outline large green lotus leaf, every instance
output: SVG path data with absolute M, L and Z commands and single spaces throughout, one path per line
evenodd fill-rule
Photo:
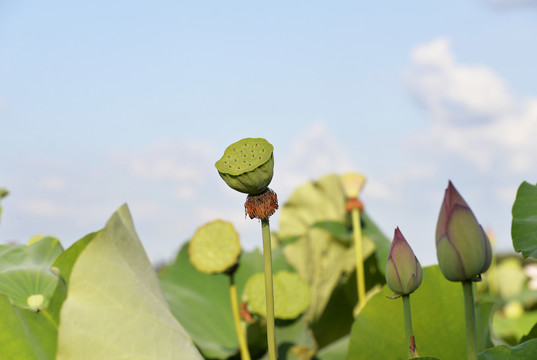
M 310 307 L 307 312 L 307 319 L 313 320 L 319 317 L 322 313 L 328 301 L 335 286 L 340 282 L 341 278 L 344 274 L 350 274 L 355 268 L 356 258 L 354 246 L 347 246 L 336 240 L 331 233 L 321 228 L 316 227 L 312 227 L 299 239 L 282 247 L 287 260 L 306 281 L 310 287 L 311 291 L 311 298 Z M 364 241 L 364 259 L 374 251 L 374 245 L 369 241 Z
M 288 239 L 294 239 L 304 235 L 311 226 L 321 227 L 333 233 L 335 239 L 339 240 L 343 238 L 348 241 L 352 239 L 352 223 L 350 217 L 345 208 L 346 199 L 341 182 L 341 177 L 335 174 L 329 174 L 315 181 L 309 181 L 297 188 L 291 195 L 286 203 L 280 208 L 280 221 L 278 234 L 283 243 Z M 361 214 L 362 235 L 373 241 L 380 253 L 378 257 L 380 268 L 384 268 L 389 250 L 390 242 L 380 231 L 364 210 Z
M 59 319 L 60 309 L 66 296 L 66 282 L 69 278 L 70 270 L 83 246 L 93 238 L 94 234 L 90 234 L 77 242 L 58 256 L 52 265 L 55 273 L 59 273 L 63 277 L 58 280 L 56 288 L 46 309 L 41 307 L 39 312 L 24 309 L 12 304 L 5 297 L 0 295 L 0 316 L 3 320 L 0 324 L 0 359 L 55 359 L 56 354 L 57 334 Z M 37 251 L 36 254 L 46 259 L 44 263 L 48 264 L 55 257 L 50 255 L 55 252 Z M 43 251 L 46 247 L 41 242 L 39 248 Z M 48 243 L 50 239 L 41 239 Z M 48 253 L 49 256 L 42 256 Z
M 78 257 L 87 244 L 94 238 L 97 233 L 96 232 L 87 235 L 73 244 L 60 255 L 56 259 L 52 265 L 52 269 L 55 274 L 59 274 L 60 278 L 47 310 L 56 324 L 59 323 L 60 309 L 67 295 L 67 286 L 70 276 L 71 270 Z
M 308 286 L 299 274 L 284 270 L 275 273 L 273 277 L 274 311 L 275 318 L 289 320 L 297 318 L 300 315 L 308 308 L 310 299 L 310 291 Z M 242 294 L 242 300 L 246 305 L 249 312 L 260 314 L 261 316 L 266 317 L 265 277 L 264 273 L 260 272 L 251 276 L 248 280 Z
M 520 316 L 512 317 L 506 317 L 500 312 L 495 313 L 492 319 L 492 325 L 495 335 L 502 337 L 504 339 L 509 340 L 508 343 L 513 344 L 517 344 L 524 335 L 528 334 L 537 322 L 537 311 L 529 311 L 523 312 Z
M 229 291 L 230 277 L 224 274 L 207 274 L 197 271 L 190 262 L 188 254 L 188 244 L 185 244 L 179 253 L 174 263 L 160 270 L 159 278 L 162 288 L 173 314 L 183 325 L 201 351 L 206 357 L 224 359 L 237 352 L 238 346 L 233 323 Z M 239 269 L 241 269 L 245 254 L 240 257 Z
M 52 237 L 39 237 L 30 245 L 6 245 L 0 246 L 0 293 L 5 295 L 16 305 L 20 307 L 35 310 L 39 307 L 46 308 L 58 282 L 58 276 L 53 273 L 50 269 L 52 262 L 62 253 L 63 249 L 61 245 L 57 239 Z
M 281 206 L 280 213 L 280 221 L 278 234 L 283 239 L 290 237 L 303 235 L 307 232 L 310 226 L 318 222 L 333 221 L 343 223 L 346 217 L 345 208 L 345 198 L 339 176 L 333 174 L 322 177 L 317 181 L 309 181 L 297 188 L 291 195 L 286 203 Z
M 188 246 L 186 243 L 179 253 L 174 263 L 162 269 L 159 275 L 160 282 L 173 314 L 184 326 L 204 355 L 210 358 L 226 358 L 238 351 L 238 344 L 233 323 L 229 290 L 230 282 L 229 276 L 222 274 L 207 274 L 199 272 L 190 262 L 188 254 Z M 243 253 L 239 259 L 239 266 L 234 275 L 239 300 L 245 283 L 254 272 L 263 271 L 263 257 L 258 251 Z
M 322 313 L 333 289 L 340 282 L 341 278 L 351 273 L 355 268 L 356 260 L 352 230 L 352 223 L 345 209 L 346 199 L 343 190 L 340 176 L 333 174 L 322 177 L 316 182 L 310 181 L 297 188 L 286 203 L 282 206 L 280 216 L 280 226 L 278 234 L 281 243 L 284 247 L 283 251 L 288 261 L 306 280 L 312 290 L 312 300 L 310 308 L 307 314 L 308 319 L 313 320 L 319 317 Z M 363 245 L 363 260 L 367 259 L 374 251 L 379 268 L 383 274 L 389 250 L 390 243 L 366 214 L 362 211 L 361 218 Z
M 219 274 L 204 274 L 195 269 L 191 263 L 188 254 L 188 244 L 185 244 L 178 254 L 176 260 L 170 265 L 163 268 L 159 275 L 160 282 L 173 314 L 180 321 L 192 338 L 195 343 L 206 357 L 224 359 L 238 352 L 238 342 L 236 338 L 232 317 L 229 290 L 230 279 L 227 275 Z M 258 249 L 251 252 L 243 252 L 239 258 L 239 266 L 234 275 L 234 280 L 237 288 L 238 298 L 242 297 L 243 289 L 249 277 L 256 273 L 263 272 L 263 256 Z M 276 248 L 272 252 L 273 271 L 290 270 L 280 249 Z M 253 342 L 249 340 L 249 345 L 262 349 L 266 348 L 266 339 L 259 335 Z
M 58 342 L 57 359 L 202 359 L 186 332 L 172 315 L 160 287 L 156 275 L 137 235 L 127 206 L 123 205 L 110 219 L 104 228 L 89 242 L 79 254 L 71 270 L 68 282 L 67 296 L 61 309 Z
M 479 306 L 476 307 L 476 316 L 477 348 L 480 349 L 486 349 L 494 346 L 491 337 L 491 328 L 490 324 L 493 316 L 493 310 L 495 307 L 496 302 L 492 299 L 479 299 Z
M 450 282 L 445 279 L 441 273 L 438 266 L 431 266 L 423 268 L 423 281 L 419 289 L 410 296 L 413 328 L 419 355 L 436 357 L 445 360 L 458 360 L 466 358 L 466 347 L 463 296 L 462 286 L 458 283 Z M 352 329 L 347 360 L 372 359 L 407 359 L 402 299 L 387 299 L 392 293 L 388 287 L 384 286 L 381 292 L 371 298 L 356 319 Z
M 325 308 L 319 318 L 310 323 L 310 327 L 321 350 L 349 334 L 351 330 L 355 318 L 354 314 L 357 306 L 357 288 L 356 273 L 355 271 L 347 277 L 343 277 L 333 290 Z M 368 298 L 372 296 L 382 288 L 381 284 L 385 283 L 384 277 L 378 269 L 376 260 L 372 254 L 364 263 L 366 292 Z
M 338 360 L 345 359 L 348 350 L 349 340 L 350 335 L 349 335 L 342 338 L 328 346 L 320 350 L 315 356 L 314 360 Z M 438 360 L 437 358 L 429 357 L 419 357 L 415 359 L 432 360 Z M 371 358 L 371 360 L 377 359 L 375 358 Z
M 57 258 L 52 265 L 53 269 L 57 270 L 61 278 L 67 283 L 70 279 L 71 271 L 78 257 L 88 244 L 94 239 L 98 232 L 94 232 L 87 235 L 77 241 L 73 244 L 67 249 L 59 256 Z
M 58 239 L 47 236 L 40 236 L 34 238 L 32 242 L 26 245 L 0 245 L 0 271 L 10 270 L 14 268 L 31 267 L 50 267 L 55 260 L 63 251 L 63 249 Z
M 0 246 L 0 295 L 0 344 L 0 359 L 54 359 L 56 349 L 58 313 L 59 309 L 53 298 L 56 289 L 63 286 L 57 275 L 50 270 L 51 263 L 62 253 L 63 249 L 58 240 L 52 237 L 37 236 L 27 245 L 8 245 Z
M 523 342 L 528 341 L 528 340 L 537 338 L 537 323 L 536 323 L 529 332 L 522 337 L 520 342 L 522 343 Z
M 6 296 L 0 294 L 0 359 L 35 360 L 50 360 L 55 359 L 57 334 L 57 324 L 44 312 L 38 312 L 28 309 L 24 309 L 12 304 Z
M 536 358 L 537 350 L 537 339 L 531 339 L 516 346 L 510 347 L 503 345 L 497 346 L 493 348 L 484 351 L 478 355 L 478 360 L 533 360 Z
M 305 318 L 302 316 L 296 319 L 283 321 L 276 319 L 275 328 L 277 355 L 278 360 L 299 360 L 310 359 L 315 353 L 316 344 L 310 332 Z M 268 352 L 260 359 L 263 360 L 269 360 Z M 266 338 L 266 331 L 264 335 Z
M 511 232 L 514 249 L 518 252 L 521 252 L 524 257 L 532 256 L 537 258 L 537 186 L 523 182 L 518 189 L 515 201 L 512 210 L 512 225 Z
M 325 347 L 320 350 L 317 353 L 315 357 L 316 360 L 338 360 L 345 359 L 348 351 L 349 341 L 350 335 L 347 335 Z

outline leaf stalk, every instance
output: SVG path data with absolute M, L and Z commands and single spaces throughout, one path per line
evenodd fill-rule
M 407 349 L 409 352 L 409 359 L 419 357 L 416 346 L 413 332 L 411 316 L 410 295 L 409 294 L 405 295 L 402 295 L 403 306 L 404 310 L 405 332 L 407 345 Z
M 229 286 L 231 304 L 234 323 L 236 333 L 239 345 L 240 352 L 242 360 L 251 360 L 244 331 L 243 330 L 241 324 L 239 312 L 239 304 L 238 302 L 236 285 L 234 281 L 233 275 L 230 275 L 230 288 Z
M 353 208 L 351 212 L 352 220 L 354 243 L 355 247 L 356 263 L 356 270 L 358 301 L 358 313 L 365 305 L 365 281 L 364 272 L 363 257 L 362 236 L 360 220 L 360 213 L 358 208 Z
M 267 340 L 269 359 L 272 360 L 276 360 L 275 322 L 274 321 L 274 305 L 273 282 L 272 259 L 271 240 L 269 220 L 268 219 L 261 219 L 263 243 L 264 263 L 265 285 L 266 307 L 267 335 Z
M 476 331 L 475 308 L 473 294 L 473 282 L 470 280 L 462 281 L 464 297 L 465 312 L 466 324 L 466 330 L 467 350 L 468 360 L 477 360 L 477 352 Z

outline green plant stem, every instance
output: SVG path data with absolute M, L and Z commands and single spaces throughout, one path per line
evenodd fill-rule
M 233 275 L 230 275 L 230 285 L 229 289 L 230 293 L 230 300 L 231 304 L 234 323 L 235 328 L 237 337 L 239 343 L 239 347 L 242 360 L 251 360 L 250 356 L 245 335 L 242 329 L 239 312 L 239 304 L 238 302 L 236 285 L 234 281 Z
M 275 335 L 274 312 L 273 278 L 272 269 L 272 262 L 271 239 L 269 221 L 269 219 L 261 220 L 263 242 L 264 262 L 265 284 L 266 303 L 267 339 L 269 359 L 272 360 L 276 360 L 276 346 Z
M 473 284 L 471 280 L 467 280 L 462 282 L 464 297 L 465 310 L 466 324 L 466 330 L 467 350 L 468 360 L 477 360 L 476 341 L 476 328 L 475 311 L 473 295 Z
M 48 311 L 47 309 L 39 309 L 39 312 L 53 325 L 56 330 L 58 329 L 58 324 L 56 320 L 54 318 Z
M 358 310 L 361 310 L 365 305 L 365 288 L 364 271 L 363 260 L 362 241 L 362 237 L 360 219 L 360 214 L 358 208 L 353 208 L 351 214 L 352 218 L 353 230 L 354 244 L 355 246 L 356 264 L 357 292 L 358 292 Z
M 406 295 L 402 295 L 403 305 L 404 311 L 405 331 L 407 346 L 407 351 L 409 351 L 409 358 L 415 358 L 419 356 L 416 348 L 413 331 L 412 326 L 411 314 L 410 299 L 410 295 L 408 294 Z

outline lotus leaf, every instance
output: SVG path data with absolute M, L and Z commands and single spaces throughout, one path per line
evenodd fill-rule
M 186 332 L 172 315 L 160 287 L 156 275 L 137 235 L 127 206 L 123 205 L 110 219 L 103 230 L 98 232 L 79 254 L 70 273 L 67 295 L 61 310 L 58 337 L 57 359 L 116 359 L 120 358 L 139 359 L 202 359 Z

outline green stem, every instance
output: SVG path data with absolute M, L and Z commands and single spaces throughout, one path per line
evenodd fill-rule
M 412 326 L 411 314 L 410 299 L 410 295 L 408 294 L 406 295 L 402 295 L 403 305 L 404 310 L 405 332 L 407 345 L 407 349 L 409 352 L 409 358 L 415 358 L 419 356 L 416 348 L 414 336 Z
M 266 300 L 267 339 L 269 359 L 272 360 L 276 360 L 276 346 L 275 335 L 274 312 L 273 278 L 272 275 L 272 258 L 270 228 L 268 219 L 264 220 L 261 220 L 263 241 L 264 263 L 265 282 Z
M 235 284 L 233 275 L 230 275 L 230 289 L 229 287 L 230 295 L 230 299 L 232 310 L 233 319 L 240 350 L 242 360 L 251 360 L 250 356 L 245 335 L 242 329 L 240 320 L 239 309 L 239 305 L 237 295 L 236 284 Z
M 353 208 L 351 213 L 352 217 L 353 231 L 354 243 L 355 247 L 356 265 L 357 284 L 358 300 L 358 309 L 361 310 L 365 305 L 365 291 L 364 268 L 363 264 L 362 243 L 362 236 L 361 231 L 360 216 L 358 208 Z
M 473 295 L 473 285 L 472 281 L 468 280 L 462 282 L 464 297 L 465 310 L 466 324 L 466 330 L 467 350 L 468 360 L 477 360 L 476 341 L 476 328 L 475 311 Z
M 53 326 L 57 331 L 58 328 L 58 324 L 56 320 L 54 318 L 48 311 L 47 309 L 39 309 L 40 314 L 42 314 Z

